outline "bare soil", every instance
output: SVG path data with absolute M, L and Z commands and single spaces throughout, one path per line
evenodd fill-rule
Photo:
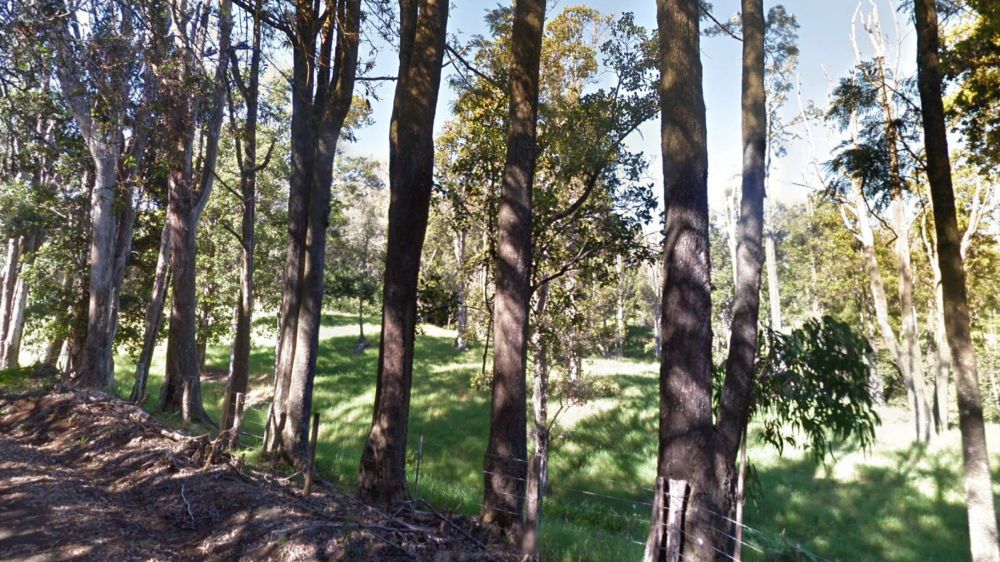
M 192 437 L 173 431 L 137 407 L 102 393 L 60 386 L 18 395 L 0 395 L 0 561 L 250 560 L 255 561 L 346 560 L 428 560 L 437 562 L 467 560 L 511 560 L 517 557 L 497 546 L 487 545 L 487 533 L 474 520 L 442 514 L 423 504 L 407 504 L 389 513 L 360 503 L 349 495 L 322 482 L 310 497 L 303 497 L 298 483 L 275 474 L 246 469 L 238 459 L 211 453 L 209 437 Z

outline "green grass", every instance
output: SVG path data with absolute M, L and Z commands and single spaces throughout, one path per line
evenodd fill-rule
M 831 560 L 968 560 L 957 429 L 929 448 L 912 447 L 906 415 L 887 408 L 878 439 L 870 455 L 844 448 L 830 467 L 818 466 L 799 452 L 786 450 L 782 458 L 771 448 L 751 442 L 750 457 L 756 469 L 753 500 L 747 508 L 748 540 L 767 552 L 766 556 L 745 548 L 745 560 L 781 559 L 779 552 L 792 553 L 797 546 Z M 657 364 L 644 354 L 646 334 L 637 332 L 624 360 L 589 360 L 585 370 L 600 382 L 601 393 L 591 402 L 563 410 L 550 461 L 551 494 L 546 499 L 542 534 L 546 559 L 563 561 L 639 559 L 645 534 L 655 465 L 657 430 Z M 482 460 L 489 428 L 489 393 L 476 390 L 469 384 L 481 367 L 482 347 L 460 352 L 451 348 L 452 333 L 434 326 L 423 326 L 416 344 L 409 438 L 409 475 L 413 492 L 418 439 L 424 436 L 424 453 L 420 470 L 419 493 L 441 509 L 472 515 L 478 511 L 482 487 Z M 355 316 L 333 313 L 324 317 L 313 405 L 322 416 L 316 464 L 322 476 L 352 489 L 371 416 L 374 395 L 377 349 L 354 355 L 357 333 Z M 252 366 L 253 387 L 244 428 L 261 435 L 273 364 L 273 338 L 258 332 Z M 206 367 L 221 374 L 202 383 L 206 409 L 217 420 L 229 353 L 227 345 L 210 347 Z M 163 372 L 162 348 L 152 365 L 148 405 L 156 405 Z M 128 395 L 133 367 L 124 357 L 118 363 L 120 394 Z M 991 451 L 1000 451 L 1000 429 L 989 427 Z M 366 324 L 366 334 L 378 334 L 378 325 Z M 273 325 L 273 317 L 259 319 L 258 326 Z

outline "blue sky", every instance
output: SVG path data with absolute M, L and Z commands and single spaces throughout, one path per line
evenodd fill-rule
M 725 187 L 737 185 L 741 166 L 740 115 L 740 43 L 725 35 L 702 39 L 702 51 L 709 145 L 709 186 L 711 200 L 717 204 Z M 853 15 L 860 2 L 856 0 L 786 0 L 783 4 L 799 21 L 800 68 L 803 101 L 824 106 L 828 89 L 827 74 L 834 80 L 845 75 L 855 62 L 850 36 Z M 792 142 L 787 156 L 774 164 L 770 184 L 770 196 L 782 202 L 801 201 L 810 190 L 800 184 L 817 185 L 809 163 L 813 158 L 804 138 Z M 389 117 L 391 112 L 392 85 L 386 82 L 379 91 L 380 101 L 373 101 L 374 124 L 359 131 L 357 143 L 344 148 L 349 153 L 387 161 Z M 503 0 L 454 0 L 450 14 L 449 34 L 463 39 L 486 32 L 482 14 Z M 553 9 L 580 4 L 592 6 L 607 14 L 635 13 L 637 23 L 652 29 L 655 25 L 655 0 L 559 0 Z M 653 120 L 631 139 L 631 149 L 641 149 L 651 160 L 649 172 L 657 193 L 662 193 L 659 151 L 658 120 Z M 899 53 L 902 73 L 913 72 L 915 54 L 912 27 L 906 13 L 896 13 L 903 43 Z M 896 40 L 892 20 L 895 5 L 891 0 L 862 0 L 863 12 L 870 12 L 874 1 L 880 11 L 885 31 L 891 43 Z M 819 160 L 826 160 L 836 143 L 822 127 L 813 130 Z M 436 119 L 437 127 L 447 120 L 454 93 L 445 82 L 442 86 Z M 739 0 L 715 0 L 713 13 L 723 22 L 739 10 Z M 395 52 L 386 51 L 380 54 L 373 75 L 395 74 Z M 864 55 L 871 54 L 871 46 L 858 25 L 858 42 Z M 784 110 L 787 119 L 800 111 L 793 95 Z M 777 2 L 765 2 L 766 10 Z

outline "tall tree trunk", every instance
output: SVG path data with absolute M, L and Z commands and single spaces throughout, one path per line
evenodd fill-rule
M 715 454 L 712 402 L 712 348 L 706 124 L 700 55 L 699 4 L 698 0 L 657 0 L 660 77 L 661 138 L 666 214 L 663 289 L 663 355 L 660 372 L 660 396 L 658 474 L 666 479 L 687 480 L 693 491 L 685 519 L 685 559 L 703 561 L 712 560 L 716 549 L 724 545 L 712 532 L 713 518 L 709 511 L 722 512 L 716 501 L 721 483 L 716 481 L 714 472 Z
M 304 2 L 297 3 L 293 58 L 292 170 L 289 199 L 289 234 L 287 243 L 284 285 L 279 322 L 279 343 L 276 352 L 275 385 L 265 437 L 265 447 L 296 466 L 304 467 L 312 405 L 312 390 L 315 376 L 324 284 L 323 274 L 333 163 L 341 130 L 352 101 L 357 63 L 361 15 L 361 0 L 339 0 L 324 11 L 324 17 L 320 19 L 319 6 Z M 284 417 L 285 422 L 279 433 L 278 427 Z M 320 39 L 317 51 L 317 33 Z
M 20 275 L 22 253 L 24 246 L 22 236 L 14 236 L 8 239 L 8 249 L 2 279 L 2 290 L 0 290 L 0 351 L 2 351 L 3 343 L 7 338 L 13 314 L 15 297 Z
M 971 554 L 973 562 L 997 562 L 1000 558 L 997 537 L 997 526 L 975 354 L 971 340 L 970 319 L 962 257 L 960 253 L 961 238 L 958 228 L 942 96 L 943 87 L 939 51 L 938 19 L 935 0 L 915 0 L 915 18 L 917 36 L 918 85 L 921 102 L 928 177 L 930 183 L 939 261 L 942 278 L 946 330 L 955 368 L 965 476 L 965 483 Z
M 468 314 L 467 295 L 468 283 L 462 269 L 466 259 L 467 229 L 463 228 L 455 234 L 454 245 L 454 251 L 456 262 L 456 273 L 458 277 L 456 292 L 456 334 L 453 344 L 454 348 L 461 351 L 466 351 L 469 347 L 466 337 L 468 326 Z
M 482 510 L 483 521 L 509 533 L 515 531 L 521 522 L 527 472 L 526 370 L 528 339 L 528 321 L 531 293 L 532 239 L 532 194 L 536 155 L 537 115 L 540 61 L 546 0 L 517 0 L 514 7 L 512 36 L 511 83 L 507 155 L 501 188 L 501 199 L 498 214 L 498 233 L 494 306 L 494 355 L 490 433 L 484 461 L 484 494 Z
M 628 293 L 626 286 L 627 282 L 623 255 L 618 255 L 616 258 L 616 269 L 618 285 L 617 287 L 615 315 L 616 323 L 616 355 L 620 360 L 624 355 L 624 351 L 627 334 L 626 304 Z
M 19 270 L 11 301 L 9 315 L 5 320 L 6 326 L 6 332 L 0 344 L 0 369 L 19 367 L 19 356 L 25 320 L 25 313 L 29 292 L 29 288 L 24 277 Z M 41 235 L 37 233 L 30 233 L 21 237 L 21 260 L 20 269 L 32 263 L 34 255 L 41 243 Z
M 433 180 L 434 151 L 433 126 L 441 75 L 440 67 L 445 48 L 448 8 L 448 0 L 412 0 L 400 0 L 401 36 L 398 78 L 394 101 L 390 137 L 390 194 L 387 249 L 383 291 L 382 331 L 373 417 L 367 442 L 361 458 L 358 482 L 358 496 L 367 501 L 388 505 L 405 499 L 406 495 L 405 457 L 412 378 L 418 280 L 421 255 L 426 231 Z
M 783 329 L 783 323 L 777 261 L 774 237 L 768 228 L 765 234 L 764 242 L 765 244 L 765 260 L 767 271 L 768 291 L 768 295 L 770 315 L 770 329 L 780 333 Z
M 232 25 L 231 0 L 220 0 L 218 57 L 213 84 L 213 93 L 208 102 L 210 113 L 202 132 L 204 139 L 198 178 L 193 167 L 193 136 L 197 116 L 196 109 L 204 105 L 185 85 L 197 68 L 187 47 L 179 47 L 167 66 L 176 66 L 160 85 L 161 96 L 169 114 L 167 129 L 171 145 L 169 151 L 171 166 L 168 176 L 168 214 L 173 248 L 171 264 L 172 280 L 171 286 L 172 302 L 165 377 L 160 395 L 160 411 L 179 411 L 184 421 L 210 421 L 204 410 L 200 388 L 200 360 L 197 351 L 196 288 L 197 226 L 213 187 L 220 132 L 224 113 L 224 102 L 230 52 L 230 37 Z
M 732 504 L 731 487 L 735 479 L 737 455 L 748 423 L 756 373 L 761 276 L 764 262 L 763 233 L 765 189 L 765 159 L 767 128 L 764 77 L 765 72 L 764 41 L 765 27 L 763 0 L 742 0 L 743 41 L 742 64 L 742 132 L 743 154 L 742 196 L 738 228 L 737 267 L 735 285 L 735 299 L 725 380 L 720 401 L 717 437 L 720 457 L 716 468 L 718 483 L 724 486 L 723 509 L 718 513 L 728 513 Z M 717 521 L 717 526 L 730 527 L 723 521 Z
M 536 328 L 531 337 L 533 359 L 534 359 L 532 400 L 533 404 L 534 422 L 532 434 L 534 441 L 535 455 L 541 458 L 542 469 L 540 476 L 543 492 L 546 488 L 547 478 L 546 472 L 550 440 L 548 411 L 549 389 L 549 372 L 548 345 L 542 330 Z M 549 284 L 546 282 L 540 286 L 536 292 L 537 301 L 534 313 L 537 322 L 545 316 L 548 302 Z
M 95 139 L 90 141 L 95 167 L 95 179 L 91 195 L 91 215 L 92 233 L 89 261 L 90 265 L 89 298 L 87 333 L 78 382 L 90 386 L 109 388 L 113 386 L 114 373 L 110 371 L 112 347 L 111 334 L 111 313 L 113 301 L 113 283 L 115 228 L 114 206 L 117 184 L 117 168 L 121 150 L 120 141 L 103 142 Z
M 170 265 L 172 253 L 171 228 L 169 220 L 165 220 L 161 235 L 157 263 L 154 276 L 151 298 L 145 315 L 142 347 L 137 361 L 133 389 L 129 400 L 138 404 L 145 398 L 150 366 L 155 348 L 158 335 L 162 326 L 164 305 L 167 291 L 170 281 Z
M 172 300 L 166 361 L 166 375 L 160 394 L 159 410 L 169 412 L 179 411 L 185 422 L 206 420 L 200 389 L 200 369 L 196 343 L 197 331 L 196 308 L 196 225 L 190 188 L 182 187 L 183 178 L 173 176 L 170 180 L 170 200 L 167 220 L 169 221 L 173 248 L 171 264 L 171 288 Z
M 252 48 L 245 81 L 236 60 L 232 61 L 231 73 L 243 96 L 246 107 L 246 114 L 241 138 L 243 154 L 238 160 L 240 168 L 242 216 L 240 238 L 240 289 L 236 309 L 235 332 L 232 346 L 231 359 L 219 430 L 229 430 L 235 417 L 236 395 L 248 391 L 254 299 L 255 239 L 257 160 L 257 136 L 259 97 L 259 80 L 261 49 L 263 0 L 256 0 L 253 17 Z
M 933 428 L 931 409 L 927 397 L 923 366 L 923 358 L 920 348 L 916 310 L 913 301 L 913 272 L 912 268 L 909 235 L 909 225 L 901 192 L 897 192 L 892 205 L 897 239 L 895 245 L 899 282 L 899 293 L 901 310 L 902 338 L 901 358 L 912 382 L 911 403 L 916 420 L 917 438 L 920 442 L 928 442 Z

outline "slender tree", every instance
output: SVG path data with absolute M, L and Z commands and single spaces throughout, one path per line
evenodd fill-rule
M 514 6 L 512 35 L 511 84 L 506 164 L 504 168 L 498 217 L 498 235 L 494 308 L 494 353 L 490 434 L 484 461 L 484 496 L 482 514 L 484 520 L 506 531 L 514 530 L 520 522 L 525 490 L 527 446 L 526 377 L 528 341 L 528 323 L 531 295 L 532 236 L 532 193 L 536 154 L 536 134 L 540 63 L 546 2 L 542 0 L 518 0 Z
M 943 84 L 939 50 L 938 14 L 935 0 L 915 0 L 915 24 L 917 35 L 918 85 L 921 103 L 928 176 L 931 192 L 943 297 L 945 327 L 955 369 L 959 417 L 965 473 L 965 484 L 971 555 L 974 562 L 994 562 L 1000 559 L 997 537 L 997 526 L 975 353 L 972 345 L 965 274 L 961 252 L 961 235 L 958 228 L 944 109 L 942 100 Z
M 220 132 L 224 113 L 224 93 L 227 79 L 232 21 L 231 0 L 219 0 L 217 61 L 209 92 L 202 92 L 190 86 L 192 80 L 205 77 L 201 61 L 208 54 L 207 39 L 210 32 L 207 17 L 196 18 L 187 4 L 155 4 L 149 21 L 155 21 L 157 78 L 160 99 L 165 115 L 166 156 L 169 167 L 167 174 L 168 198 L 167 218 L 173 250 L 171 258 L 171 306 L 165 377 L 160 394 L 159 408 L 163 411 L 179 411 L 184 421 L 207 420 L 200 392 L 200 365 L 197 354 L 196 286 L 197 228 L 200 217 L 213 188 Z M 194 140 L 200 130 L 204 140 L 198 158 Z M 208 0 L 200 7 L 206 15 L 211 8 Z M 173 25 L 179 30 L 175 34 L 168 31 Z
M 220 430 L 229 429 L 234 417 L 236 393 L 246 393 L 248 388 L 252 325 L 254 302 L 255 235 L 257 174 L 267 163 L 271 151 L 265 156 L 264 163 L 259 166 L 257 159 L 257 134 L 259 99 L 259 79 L 261 59 L 262 22 L 263 0 L 256 0 L 252 16 L 252 36 L 249 61 L 244 75 L 234 51 L 230 61 L 232 80 L 238 88 L 245 105 L 245 114 L 242 124 L 242 130 L 235 134 L 237 162 L 240 176 L 240 204 L 242 211 L 240 238 L 240 290 L 236 307 L 235 329 L 229 373 L 223 404 L 223 410 Z M 229 105 L 234 129 L 236 129 L 234 101 L 230 95 Z
M 374 413 L 367 443 L 361 459 L 357 494 L 365 500 L 383 504 L 392 504 L 406 497 L 405 458 L 411 385 L 412 381 L 418 278 L 433 185 L 434 150 L 433 127 L 445 47 L 448 11 L 448 0 L 400 0 L 400 34 L 399 67 L 390 132 L 390 194 L 388 236 L 383 292 L 382 336 L 380 344 Z
M 742 126 L 743 160 L 742 195 L 738 232 L 735 299 L 725 380 L 720 405 L 718 438 L 725 469 L 729 473 L 735 464 L 738 447 L 748 422 L 756 368 L 761 277 L 764 260 L 763 236 L 767 123 L 764 77 L 764 23 L 763 0 L 742 0 L 743 55 L 742 60 Z
M 331 198 L 332 170 L 338 140 L 352 102 L 357 67 L 361 17 L 361 0 L 328 0 L 324 3 L 301 0 L 296 2 L 294 27 L 281 27 L 293 45 L 292 104 L 291 142 L 292 147 L 288 210 L 288 233 L 282 297 L 280 308 L 273 397 L 268 415 L 265 448 L 282 456 L 294 465 L 304 465 L 312 405 L 312 391 L 315 374 L 324 285 L 323 274 Z

